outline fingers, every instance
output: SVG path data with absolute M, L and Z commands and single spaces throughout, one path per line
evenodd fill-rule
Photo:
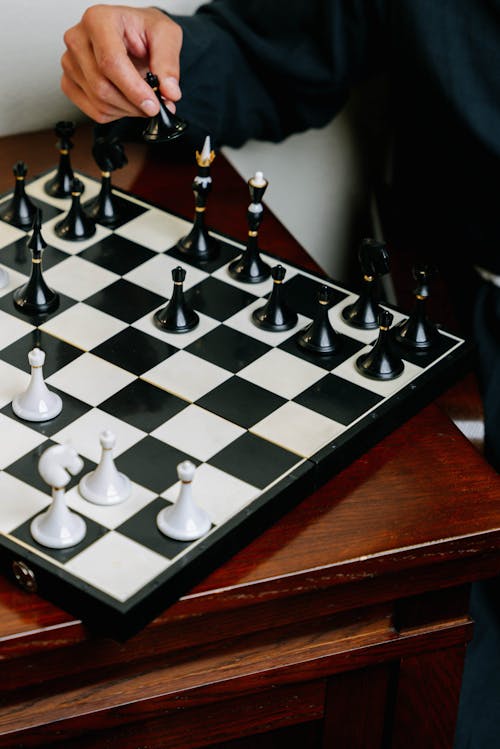
M 151 116 L 158 112 L 159 106 L 156 96 L 144 79 L 145 70 L 151 69 L 160 78 L 160 91 L 170 105 L 181 96 L 178 83 L 179 69 L 179 56 L 182 39 L 182 33 L 177 25 L 161 12 L 153 8 L 138 9 L 119 6 L 93 6 L 87 10 L 80 23 L 65 33 L 65 41 L 67 49 L 62 58 L 63 75 L 61 82 L 62 90 L 76 105 L 97 122 L 107 122 L 125 116 Z

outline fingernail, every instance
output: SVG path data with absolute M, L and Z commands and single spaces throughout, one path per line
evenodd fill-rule
M 164 81 L 164 87 L 167 88 L 171 99 L 176 99 L 181 98 L 181 92 L 178 81 L 173 77 L 167 77 Z
M 147 115 L 152 116 L 157 113 L 158 105 L 153 100 L 147 99 L 140 104 L 141 108 Z

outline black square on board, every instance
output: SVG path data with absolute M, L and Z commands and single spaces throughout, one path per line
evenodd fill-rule
M 332 374 L 328 374 L 312 386 L 293 399 L 297 403 L 344 425 L 348 425 L 382 401 L 383 397 L 364 388 Z
M 29 372 L 28 353 L 36 347 L 44 351 L 46 355 L 43 370 L 45 379 L 76 359 L 83 354 L 82 350 L 63 341 L 35 327 L 35 329 L 0 351 L 0 359 L 24 371 Z
M 63 564 L 67 562 L 75 556 L 89 547 L 97 540 L 110 531 L 88 517 L 77 514 L 84 518 L 86 525 L 86 534 L 82 541 L 78 544 L 65 549 L 52 549 L 41 545 L 35 541 L 30 532 L 30 525 L 35 516 L 24 523 L 13 531 L 12 535 L 26 544 Z
M 82 251 L 79 256 L 102 267 L 119 275 L 124 275 L 153 257 L 157 253 L 116 234 L 112 234 Z
M 229 371 L 236 373 L 269 351 L 271 347 L 260 341 L 226 326 L 220 325 L 188 346 L 186 351 L 224 368 Z
M 86 303 L 110 315 L 130 324 L 144 316 L 164 303 L 164 298 L 142 287 L 123 279 L 120 279 L 85 300 Z
M 167 558 L 172 559 L 191 545 L 192 541 L 178 541 L 170 538 L 161 533 L 157 526 L 156 520 L 158 513 L 166 507 L 173 504 L 162 498 L 157 498 L 114 530 L 132 539 L 143 546 Z
M 179 350 L 169 344 L 132 327 L 128 327 L 92 350 L 92 353 L 136 375 L 142 374 L 168 358 Z
M 418 366 L 424 368 L 428 366 L 442 356 L 456 344 L 455 340 L 440 333 L 431 347 L 427 349 L 413 349 L 398 342 L 395 338 L 397 331 L 397 326 L 391 329 L 393 346 L 401 358 Z
M 200 463 L 191 456 L 148 435 L 119 456 L 115 462 L 118 469 L 127 475 L 131 480 L 156 493 L 160 494 L 172 485 L 178 480 L 177 473 L 177 465 L 184 460 L 191 460 L 196 466 Z
M 99 409 L 104 411 L 146 432 L 151 432 L 188 406 L 189 402 L 182 399 L 143 380 L 137 379 L 99 405 Z
M 30 276 L 32 269 L 32 255 L 30 249 L 27 247 L 29 235 L 25 238 L 21 238 L 10 244 L 0 249 L 0 260 L 2 264 L 20 273 Z M 68 254 L 54 247 L 47 246 L 43 252 L 42 261 L 42 270 L 45 271 L 56 265 L 70 256 Z
M 82 416 L 91 409 L 90 405 L 72 396 L 51 386 L 50 391 L 57 394 L 62 398 L 63 406 L 61 413 L 56 417 L 44 422 L 29 422 L 29 428 L 48 437 L 52 436 Z M 26 421 L 16 416 L 12 410 L 10 402 L 0 412 L 8 416 L 21 424 L 25 424 Z
M 249 428 L 267 416 L 285 403 L 286 399 L 241 378 L 234 376 L 199 399 L 196 404 L 244 428 Z
M 34 315 L 23 313 L 14 306 L 12 294 L 8 294 L 0 298 L 0 309 L 24 321 L 36 326 L 41 325 L 65 311 L 76 304 L 76 301 L 69 297 L 59 292 L 59 305 L 53 312 L 41 315 Z
M 38 198 L 34 197 L 30 195 L 30 199 L 37 207 L 41 209 L 42 213 L 42 231 L 43 229 L 43 224 L 49 221 L 56 216 L 62 214 L 63 210 Z
M 237 248 L 230 244 L 219 240 L 219 254 L 214 259 L 207 261 L 201 261 L 191 258 L 186 254 L 180 251 L 175 246 L 164 253 L 188 264 L 210 273 L 214 272 L 225 265 L 230 262 L 236 257 L 241 254 L 242 250 Z
M 299 345 L 297 341 L 299 335 L 303 332 L 303 328 L 300 332 L 288 339 L 278 346 L 278 348 L 309 362 L 327 370 L 331 370 L 338 366 L 345 360 L 349 358 L 366 345 L 365 343 L 342 334 L 338 333 L 338 350 L 330 354 L 325 355 L 312 352 Z
M 288 304 L 297 312 L 313 320 L 315 315 L 318 303 L 318 294 L 322 286 L 321 282 L 307 277 L 299 273 L 288 280 L 284 280 L 283 291 Z M 347 298 L 347 294 L 335 289 L 329 287 L 330 295 L 330 299 L 328 307 L 330 308 L 344 299 Z
M 224 321 L 252 303 L 257 297 L 247 291 L 213 277 L 209 277 L 187 290 L 185 294 L 186 300 L 198 311 L 220 321 Z
M 133 219 L 145 212 L 147 208 L 113 193 L 113 203 L 116 213 L 116 218 L 112 225 L 113 229 L 119 228 Z M 83 208 L 86 209 L 93 205 L 96 199 L 92 199 L 83 203 Z
M 262 489 L 285 473 L 301 460 L 298 456 L 253 434 L 247 432 L 224 448 L 207 462 L 215 467 L 228 473 L 251 485 Z
M 46 494 L 50 494 L 50 489 L 42 479 L 38 471 L 38 463 L 41 456 L 46 449 L 57 443 L 51 440 L 46 441 L 14 462 L 4 469 L 8 473 L 22 481 Z M 72 476 L 65 490 L 68 491 L 79 483 L 80 479 L 86 473 L 95 469 L 96 464 L 81 456 L 84 463 L 84 467 L 78 476 Z

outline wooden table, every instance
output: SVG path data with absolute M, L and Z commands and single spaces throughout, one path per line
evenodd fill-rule
M 451 747 L 465 650 L 473 628 L 467 614 L 469 582 L 500 573 L 500 497 L 498 478 L 438 405 L 433 403 L 276 523 L 131 640 L 120 643 L 91 636 L 79 621 L 34 595 L 0 578 L 0 655 L 2 662 L 2 705 L 0 709 L 0 746 L 107 747 L 158 749 L 170 746 L 188 748 L 221 744 L 225 747 L 331 747 L 335 749 L 429 749 Z M 114 181 L 190 217 L 193 165 L 171 164 L 159 157 L 147 162 L 144 145 L 128 147 L 130 164 Z M 245 235 L 246 186 L 222 158 L 213 166 L 214 186 L 209 213 L 218 228 L 242 239 Z M 27 161 L 32 175 L 54 164 L 53 134 L 42 133 L 0 141 L 0 189 L 10 187 L 12 163 L 20 157 Z M 261 243 L 272 252 L 315 266 L 273 216 L 266 216 Z M 73 161 L 78 168 L 96 174 L 89 156 L 89 131 L 81 130 Z M 456 405 L 464 387 L 449 392 L 440 403 Z

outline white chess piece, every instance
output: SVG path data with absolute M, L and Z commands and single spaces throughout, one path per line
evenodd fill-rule
M 192 494 L 192 483 L 196 469 L 193 463 L 189 461 L 184 461 L 177 466 L 178 477 L 182 484 L 176 503 L 161 510 L 157 517 L 157 524 L 160 531 L 167 536 L 176 540 L 185 541 L 195 540 L 205 535 L 211 527 L 211 521 L 207 513 L 194 502 Z
M 79 492 L 86 500 L 99 505 L 112 505 L 120 503 L 127 499 L 131 491 L 131 482 L 124 474 L 118 472 L 114 463 L 112 451 L 116 442 L 116 436 L 109 430 L 104 430 L 100 435 L 100 441 L 102 449 L 101 459 L 96 469 L 83 477 L 79 484 Z
M 4 268 L 0 267 L 0 289 L 6 287 L 9 283 L 9 275 L 7 271 Z
M 48 510 L 34 518 L 30 526 L 31 534 L 38 543 L 46 547 L 54 549 L 62 549 L 77 545 L 83 540 L 86 532 L 86 523 L 82 518 L 67 507 L 65 499 L 65 488 L 69 482 L 72 475 L 76 475 L 83 468 L 83 461 L 74 449 L 68 445 L 54 445 L 46 450 L 42 455 L 38 464 L 38 470 L 43 480 L 51 487 L 53 501 Z
M 46 421 L 54 418 L 62 411 L 62 399 L 55 393 L 48 390 L 43 378 L 43 367 L 45 360 L 45 354 L 40 348 L 35 348 L 27 354 L 31 369 L 31 378 L 26 391 L 14 397 L 12 404 L 13 411 L 21 419 L 37 422 Z

